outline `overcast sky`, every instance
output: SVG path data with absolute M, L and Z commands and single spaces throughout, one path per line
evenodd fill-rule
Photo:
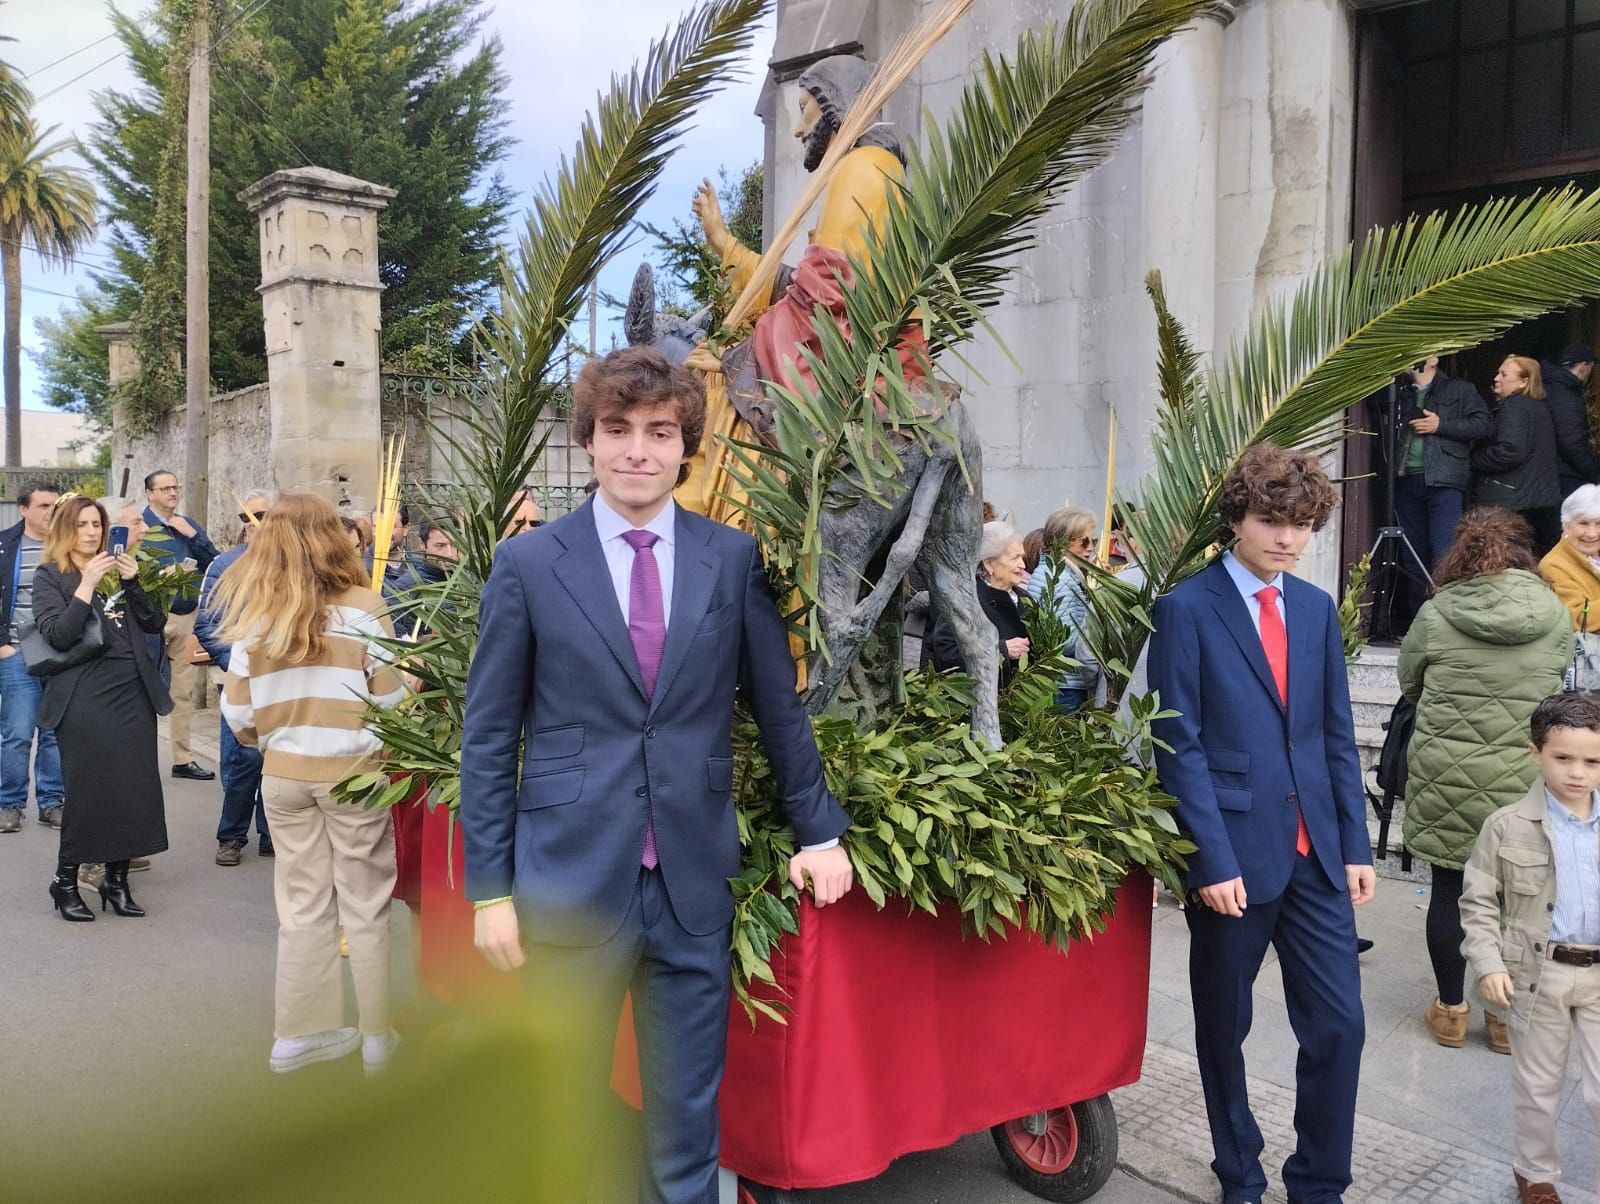
M 517 194 L 515 225 L 535 185 L 572 146 L 581 119 L 613 72 L 627 69 L 687 6 L 690 0 L 604 0 L 600 3 L 490 0 L 486 34 L 500 37 L 506 73 L 509 133 L 516 141 L 502 170 Z M 0 33 L 17 40 L 0 45 L 0 56 L 23 75 L 39 101 L 37 113 L 41 126 L 58 126 L 57 137 L 86 135 L 96 116 L 92 95 L 97 89 L 131 89 L 135 81 L 111 29 L 110 9 L 104 0 L 8 0 L 0 10 Z M 655 225 L 685 215 L 696 182 L 722 164 L 736 170 L 762 154 L 762 127 L 753 112 L 773 37 L 770 23 L 758 33 L 747 76 L 701 108 L 697 126 L 685 139 L 643 215 Z M 24 253 L 23 405 L 39 409 L 37 372 L 27 350 L 37 345 L 33 318 L 58 312 L 87 279 L 85 272 L 45 268 L 33 254 Z M 84 255 L 83 267 L 106 265 L 107 249 L 98 243 Z M 115 0 L 119 11 L 145 12 L 148 0 Z M 629 267 L 614 287 L 608 273 L 606 287 L 625 288 Z

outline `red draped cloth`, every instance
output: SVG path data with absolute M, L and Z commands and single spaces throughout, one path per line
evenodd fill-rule
M 827 310 L 838 322 L 847 339 L 851 329 L 845 314 L 845 294 L 854 284 L 853 268 L 844 253 L 814 244 L 807 248 L 794 272 L 785 292 L 757 322 L 752 340 L 762 378 L 799 391 L 801 380 L 814 392 L 817 383 L 800 350 L 805 347 L 821 358 L 822 348 L 812 320 L 818 305 Z M 898 347 L 899 360 L 907 381 L 914 384 L 923 379 L 928 347 L 920 323 L 913 322 L 904 329 Z
M 426 991 L 449 1006 L 469 1014 L 483 1009 L 513 1003 L 521 994 L 517 975 L 500 973 L 489 966 L 474 946 L 474 911 L 464 894 L 464 845 L 458 821 L 447 808 L 424 809 L 421 826 L 422 976 Z
M 1151 879 L 1136 873 L 1123 882 L 1106 932 L 1073 944 L 1066 956 L 1029 935 L 984 941 L 962 934 L 956 911 L 906 914 L 898 901 L 879 912 L 859 889 L 822 912 L 803 903 L 799 936 L 788 936 L 773 968 L 790 1010 L 786 1026 L 762 1019 L 753 1028 L 737 1004 L 732 1018 L 721 1104 L 721 1164 L 752 1180 L 777 1188 L 822 1188 L 874 1178 L 903 1153 L 936 1148 L 1009 1119 L 1095 1097 L 1139 1079 L 1146 1033 L 1151 931 Z

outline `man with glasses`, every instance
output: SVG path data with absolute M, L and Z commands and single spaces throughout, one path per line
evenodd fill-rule
M 512 509 L 502 535 L 503 540 L 542 525 L 541 512 L 533 497 L 533 487 L 525 483 L 512 498 Z
M 170 691 L 174 706 L 170 719 L 172 777 L 200 781 L 212 780 L 217 776 L 194 761 L 190 744 L 190 726 L 203 676 L 187 655 L 189 638 L 193 633 L 198 597 L 178 597 L 171 606 L 163 636 L 163 647 L 170 666 Z M 149 549 L 156 561 L 164 566 L 181 566 L 204 572 L 219 555 L 202 526 L 178 512 L 181 488 L 173 472 L 157 469 L 143 480 L 148 504 L 143 517 L 155 537 Z
M 273 858 L 275 853 L 260 793 L 263 762 L 259 749 L 239 743 L 227 721 L 222 718 L 219 745 L 219 766 L 223 795 L 221 815 L 217 832 L 218 850 L 215 857 L 216 865 L 227 867 L 238 866 L 247 845 L 252 814 L 259 840 L 258 851 L 260 857 Z M 251 532 L 265 516 L 276 495 L 270 490 L 254 489 L 242 498 L 244 509 L 238 516 L 241 527 L 238 543 L 211 562 L 204 575 L 193 629 L 197 640 L 210 657 L 214 670 L 212 685 L 219 694 L 229 663 L 231 645 L 217 637 L 221 616 L 212 605 L 216 586 L 223 573 L 247 552 Z
M 0 833 L 18 832 L 26 808 L 30 776 L 34 781 L 39 823 L 61 828 L 64 794 L 60 757 L 54 731 L 37 731 L 37 720 L 43 689 L 43 679 L 28 675 L 18 648 L 18 630 L 32 619 L 33 580 L 53 512 L 61 492 L 57 484 L 34 481 L 24 484 L 18 495 L 19 522 L 0 533 Z

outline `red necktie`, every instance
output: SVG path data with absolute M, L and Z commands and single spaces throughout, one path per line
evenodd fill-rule
M 1260 636 L 1265 654 L 1281 700 L 1286 707 L 1288 702 L 1288 675 L 1286 630 L 1277 604 L 1278 588 L 1269 586 L 1256 592 L 1255 596 L 1260 604 Z M 1311 846 L 1302 811 L 1297 812 L 1298 825 L 1296 849 L 1300 855 L 1308 855 Z

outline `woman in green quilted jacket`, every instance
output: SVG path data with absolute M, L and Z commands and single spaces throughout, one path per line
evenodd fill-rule
M 1399 651 L 1401 691 L 1417 704 L 1416 728 L 1409 748 L 1404 833 L 1410 851 L 1432 866 L 1432 890 L 1425 928 L 1439 995 L 1424 1017 L 1439 1044 L 1456 1048 L 1464 1045 L 1470 1009 L 1464 998 L 1465 967 L 1459 907 L 1465 865 L 1482 824 L 1492 812 L 1524 795 L 1538 769 L 1528 754 L 1528 721 L 1539 700 L 1560 690 L 1562 675 L 1573 654 L 1572 622 L 1564 605 L 1538 575 L 1531 528 L 1521 516 L 1501 508 L 1481 507 L 1464 514 L 1452 546 L 1434 570 L 1434 596 L 1422 606 Z M 1485 1021 L 1492 1049 L 1510 1053 L 1504 1022 L 1486 1010 Z

